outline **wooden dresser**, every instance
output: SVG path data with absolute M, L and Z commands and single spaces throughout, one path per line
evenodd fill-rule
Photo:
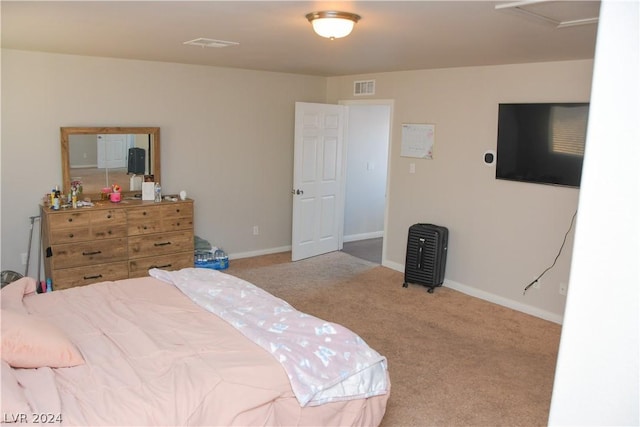
M 41 205 L 42 239 L 46 277 L 52 279 L 53 288 L 57 290 L 99 282 L 146 276 L 150 268 L 173 270 L 194 266 L 193 200 L 156 202 L 150 201 L 124 200 L 119 203 L 99 202 L 93 207 L 54 210 Z

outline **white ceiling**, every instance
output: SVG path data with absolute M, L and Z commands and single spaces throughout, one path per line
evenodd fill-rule
M 597 23 L 558 28 L 557 22 L 598 17 L 599 1 L 553 1 L 523 5 L 521 8 L 553 19 L 543 20 L 526 13 L 517 13 L 518 8 L 496 9 L 496 5 L 511 4 L 515 2 L 475 1 L 120 1 L 1 1 L 2 48 L 228 67 L 325 76 L 348 75 L 391 71 L 584 59 L 594 58 Z M 315 35 L 304 15 L 315 10 L 339 10 L 357 13 L 362 17 L 349 37 L 332 41 Z M 236 46 L 221 48 L 204 48 L 182 44 L 199 37 L 237 42 Z

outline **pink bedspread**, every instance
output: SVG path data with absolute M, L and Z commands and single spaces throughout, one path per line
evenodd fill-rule
M 301 407 L 293 393 L 285 371 L 273 357 L 224 321 L 193 303 L 173 286 L 153 278 L 148 277 L 98 284 L 40 295 L 24 296 L 23 303 L 29 313 L 53 324 L 63 330 L 80 351 L 87 363 L 70 368 L 11 369 L 24 390 L 26 402 L 33 412 L 60 414 L 63 425 L 155 425 L 249 426 L 254 425 L 351 425 L 372 426 L 381 423 L 389 394 L 362 399 L 334 402 L 319 406 Z

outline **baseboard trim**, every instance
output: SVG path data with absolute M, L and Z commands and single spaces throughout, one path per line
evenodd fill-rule
M 237 259 L 253 257 L 258 256 L 284 252 L 291 251 L 291 246 L 282 246 L 284 247 L 279 247 L 247 252 L 228 254 L 229 260 Z
M 453 281 L 445 279 L 443 286 L 450 288 L 468 295 L 474 297 L 508 308 L 549 321 L 559 324 L 563 324 L 563 316 L 533 306 L 525 304 L 491 293 L 466 285 Z M 404 273 L 404 265 L 386 260 L 383 260 L 382 265 L 397 271 Z
M 350 242 L 369 239 L 383 237 L 383 231 L 376 231 L 378 232 L 373 232 L 357 234 L 347 235 L 343 236 L 343 242 Z

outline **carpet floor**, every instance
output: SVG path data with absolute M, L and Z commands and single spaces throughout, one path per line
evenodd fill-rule
M 290 252 L 231 261 L 227 272 L 249 281 L 287 301 L 299 310 L 330 321 L 342 324 L 360 335 L 369 345 L 387 358 L 391 382 L 391 393 L 382 426 L 542 426 L 547 424 L 560 332 L 560 325 L 478 299 L 445 287 L 436 288 L 435 293 L 429 295 L 426 288 L 416 285 L 402 288 L 404 274 L 341 252 L 335 252 L 295 262 L 290 262 Z

